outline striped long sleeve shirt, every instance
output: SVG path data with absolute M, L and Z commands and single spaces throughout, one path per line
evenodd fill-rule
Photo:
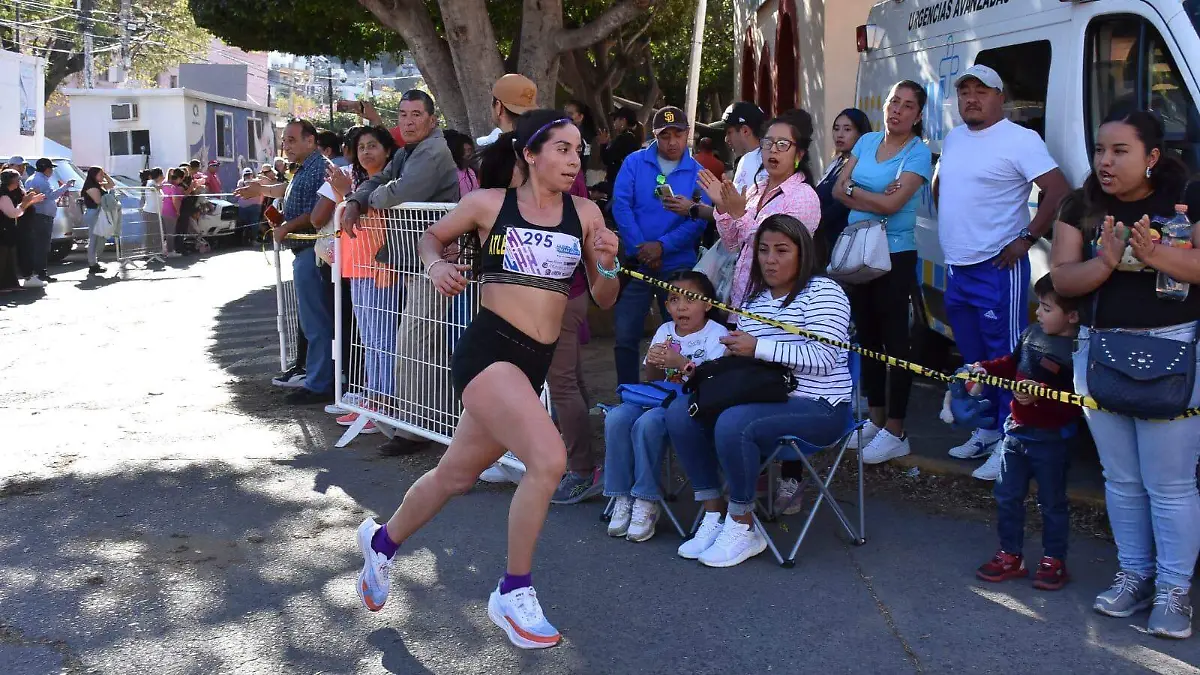
M 835 405 L 851 399 L 852 391 L 848 352 L 743 316 L 738 319 L 738 329 L 757 338 L 755 357 L 762 360 L 783 364 L 791 367 L 799 383 L 792 395 L 824 399 Z M 846 294 L 837 283 L 825 277 L 814 277 L 789 305 L 784 305 L 786 296 L 777 299 L 767 290 L 750 299 L 744 307 L 748 312 L 791 325 L 827 338 L 843 342 L 849 342 L 850 305 Z

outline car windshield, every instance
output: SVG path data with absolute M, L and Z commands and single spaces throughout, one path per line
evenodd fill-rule
M 68 160 L 58 159 L 54 159 L 55 165 L 53 176 L 62 183 L 72 180 L 76 181 L 77 189 L 81 187 L 85 179 L 76 166 Z

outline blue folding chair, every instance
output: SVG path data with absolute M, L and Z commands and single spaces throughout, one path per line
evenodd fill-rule
M 774 509 L 774 499 L 780 478 L 777 461 L 800 461 L 806 474 L 796 495 L 801 495 L 809 483 L 815 483 L 819 493 L 798 536 L 787 557 L 782 556 L 775 542 L 758 517 L 757 512 L 753 515 L 755 525 L 767 540 L 768 546 L 781 566 L 788 568 L 794 567 L 796 555 L 810 528 L 821 505 L 827 502 L 855 545 L 865 544 L 865 521 L 863 465 L 861 452 L 856 453 L 858 465 L 858 526 L 856 530 L 829 489 L 845 454 L 849 440 L 857 434 L 861 448 L 861 431 L 866 419 L 862 419 L 859 391 L 861 369 L 861 358 L 857 353 L 849 352 L 849 368 L 853 383 L 852 400 L 853 412 L 838 440 L 826 447 L 817 447 L 796 436 L 787 435 L 779 438 L 774 451 L 763 461 L 759 473 L 768 475 L 766 498 L 758 501 L 758 508 L 769 522 L 778 517 Z M 809 460 L 810 456 L 837 448 L 837 455 L 826 475 L 822 477 Z

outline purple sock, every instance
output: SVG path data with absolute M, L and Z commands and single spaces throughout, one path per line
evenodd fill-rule
M 506 573 L 503 578 L 500 584 L 500 594 L 506 594 L 517 589 L 532 586 L 531 574 L 518 575 L 514 575 Z
M 400 545 L 392 541 L 387 533 L 386 524 L 384 524 L 376 532 L 373 536 L 371 543 L 371 547 L 374 551 L 382 554 L 391 559 L 396 553 Z

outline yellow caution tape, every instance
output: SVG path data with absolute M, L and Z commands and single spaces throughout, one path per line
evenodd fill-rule
M 856 353 L 868 358 L 947 384 L 957 381 L 969 381 L 1099 411 L 1110 412 L 1101 407 L 1092 397 L 1051 389 L 1029 380 L 1017 381 L 986 374 L 973 374 L 965 372 L 946 374 L 934 369 L 845 342 L 834 340 L 782 322 L 736 308 L 636 271 L 622 268 L 621 272 L 631 277 L 672 293 L 709 304 L 714 307 L 732 314 L 746 317 L 808 339 Z M 1192 408 L 1168 421 L 1200 416 L 1200 408 Z

